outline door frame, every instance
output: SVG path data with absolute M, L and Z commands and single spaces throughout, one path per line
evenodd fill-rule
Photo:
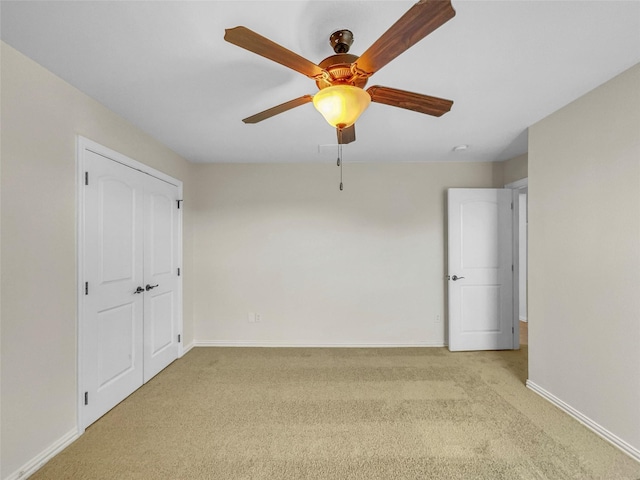
M 84 337 L 82 316 L 84 303 L 84 216 L 85 156 L 85 151 L 89 151 L 143 173 L 159 179 L 177 187 L 180 203 L 183 196 L 183 182 L 164 173 L 106 147 L 85 137 L 78 135 L 76 143 L 76 261 L 77 271 L 76 340 L 76 361 L 77 369 L 76 373 L 77 391 L 76 417 L 78 432 L 78 436 L 83 434 L 85 430 L 82 413 L 84 400 L 83 376 L 84 374 L 82 348 Z M 183 275 L 179 275 L 178 280 L 178 332 L 183 336 Z M 178 262 L 183 272 L 183 210 L 181 207 L 178 212 Z M 178 343 L 178 358 L 182 357 L 184 353 L 183 342 Z
M 513 215 L 513 223 L 512 227 L 513 235 L 513 263 L 514 267 L 513 284 L 513 296 L 514 302 L 513 306 L 514 324 L 514 349 L 520 349 L 520 337 L 519 332 L 520 328 L 519 301 L 520 301 L 519 288 L 520 265 L 519 258 L 519 247 L 520 243 L 519 232 L 519 196 L 520 190 L 528 189 L 528 177 L 504 185 L 504 188 L 512 189 Z M 528 193 L 527 195 L 527 203 L 528 201 Z

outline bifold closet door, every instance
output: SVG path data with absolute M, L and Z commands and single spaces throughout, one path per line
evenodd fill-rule
M 150 379 L 177 358 L 179 351 L 178 330 L 179 326 L 180 290 L 178 275 L 179 243 L 178 187 L 100 155 L 87 151 L 84 155 L 88 181 L 84 187 L 83 254 L 84 287 L 81 338 L 81 371 L 84 396 L 83 426 L 88 426 Z

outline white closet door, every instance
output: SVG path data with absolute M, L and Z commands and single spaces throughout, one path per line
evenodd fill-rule
M 143 240 L 144 174 L 87 150 L 85 162 L 89 183 L 85 186 L 84 231 L 84 295 L 82 319 L 82 372 L 85 406 L 83 417 L 84 426 L 90 424 L 143 384 L 143 310 L 144 294 L 135 290 L 143 285 Z
M 81 164 L 86 174 L 82 187 L 82 216 L 80 220 L 82 265 L 81 278 L 81 308 L 79 334 L 81 398 L 84 404 L 80 418 L 82 428 L 90 425 L 177 358 L 180 352 L 179 344 L 181 301 L 181 284 L 178 270 L 180 258 L 180 212 L 177 203 L 181 189 L 158 172 L 160 178 L 144 172 L 144 166 L 97 145 L 91 146 L 102 154 L 82 148 Z
M 176 186 L 150 176 L 146 179 L 144 212 L 145 216 L 144 265 L 145 292 L 144 297 L 144 381 L 146 382 L 178 357 L 179 346 L 178 337 L 179 295 L 178 260 L 179 224 L 177 204 L 179 191 Z

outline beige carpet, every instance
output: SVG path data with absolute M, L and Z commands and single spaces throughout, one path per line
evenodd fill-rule
M 634 480 L 640 478 L 640 465 L 523 386 L 526 376 L 526 349 L 516 352 L 450 353 L 444 348 L 400 349 L 313 349 L 197 348 L 180 359 L 89 428 L 84 435 L 35 474 L 32 479 L 266 479 L 287 480 L 316 479 L 507 479 L 579 479 Z

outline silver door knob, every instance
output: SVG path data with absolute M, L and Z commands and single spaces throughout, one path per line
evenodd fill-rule
M 134 294 L 139 294 L 145 291 L 143 287 L 138 286 L 136 290 L 135 289 Z
M 457 275 L 453 275 L 452 278 L 453 281 L 456 281 L 462 279 L 466 278 L 464 277 L 458 277 Z

